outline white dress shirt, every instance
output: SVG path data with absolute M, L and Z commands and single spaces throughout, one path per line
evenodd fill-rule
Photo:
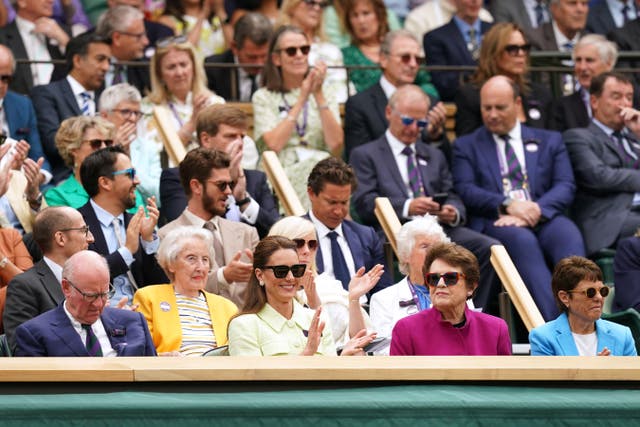
M 102 323 L 100 317 L 96 322 L 91 325 L 92 330 L 98 339 L 104 357 L 113 357 L 117 356 L 117 352 L 112 347 L 106 331 Z M 87 332 L 82 327 L 81 323 L 77 321 L 69 311 L 66 306 L 67 300 L 63 304 L 64 310 L 72 325 L 75 330 L 79 335 L 82 343 L 85 345 L 87 336 Z
M 309 214 L 311 220 L 315 226 L 320 245 L 324 267 L 324 272 L 333 279 L 335 278 L 332 259 L 331 240 L 327 235 L 330 231 L 335 231 L 338 235 L 337 241 L 343 254 L 349 272 L 350 278 L 354 276 L 356 271 L 354 259 L 348 244 L 343 233 L 342 224 L 332 230 L 325 226 L 313 213 L 310 209 Z
M 35 33 L 35 24 L 16 15 L 15 21 L 26 51 L 27 55 L 30 60 L 45 61 L 51 61 L 51 56 L 49 52 L 45 36 L 42 34 Z M 31 69 L 34 87 L 35 85 L 49 84 L 54 67 L 50 62 L 47 63 L 35 63 L 31 64 Z

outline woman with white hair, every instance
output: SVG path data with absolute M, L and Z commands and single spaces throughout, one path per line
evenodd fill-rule
M 397 321 L 405 317 L 431 307 L 431 302 L 428 289 L 424 281 L 423 270 L 424 261 L 429 247 L 435 243 L 450 241 L 439 224 L 436 217 L 429 215 L 425 215 L 404 224 L 396 236 L 400 272 L 406 275 L 401 281 L 374 294 L 371 299 L 370 315 L 373 326 L 379 337 L 391 337 L 391 332 Z M 389 346 L 379 352 L 384 355 L 389 353 Z

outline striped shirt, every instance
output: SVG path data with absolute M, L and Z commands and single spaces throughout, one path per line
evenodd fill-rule
M 203 353 L 216 347 L 216 340 L 213 329 L 208 305 L 204 294 L 200 293 L 198 297 L 189 297 L 176 292 L 176 299 L 182 333 L 182 342 L 179 351 L 185 356 L 201 356 Z

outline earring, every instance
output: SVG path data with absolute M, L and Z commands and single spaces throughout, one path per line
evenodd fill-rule
M 259 281 L 259 285 L 262 287 L 264 287 L 264 282 L 263 281 Z

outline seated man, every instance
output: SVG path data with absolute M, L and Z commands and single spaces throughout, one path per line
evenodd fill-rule
M 155 356 L 156 352 L 144 316 L 138 312 L 107 307 L 109 298 L 113 291 L 110 284 L 109 269 L 104 258 L 95 252 L 82 250 L 67 260 L 62 271 L 62 291 L 65 297 L 64 303 L 20 325 L 16 330 L 16 356 L 48 356 L 52 357 L 85 356 L 102 357 L 125 356 Z
M 584 246 L 581 234 L 573 222 L 563 215 L 573 198 L 575 186 L 568 156 L 559 133 L 536 129 L 521 125 L 518 119 L 521 103 L 517 85 L 505 76 L 494 76 L 481 87 L 481 108 L 484 125 L 474 132 L 458 139 L 454 144 L 454 156 L 453 175 L 456 189 L 469 211 L 469 226 L 498 240 L 504 245 L 546 321 L 556 318 L 559 312 L 550 288 L 551 274 L 545 259 L 555 264 L 564 258 L 573 255 L 584 256 Z

